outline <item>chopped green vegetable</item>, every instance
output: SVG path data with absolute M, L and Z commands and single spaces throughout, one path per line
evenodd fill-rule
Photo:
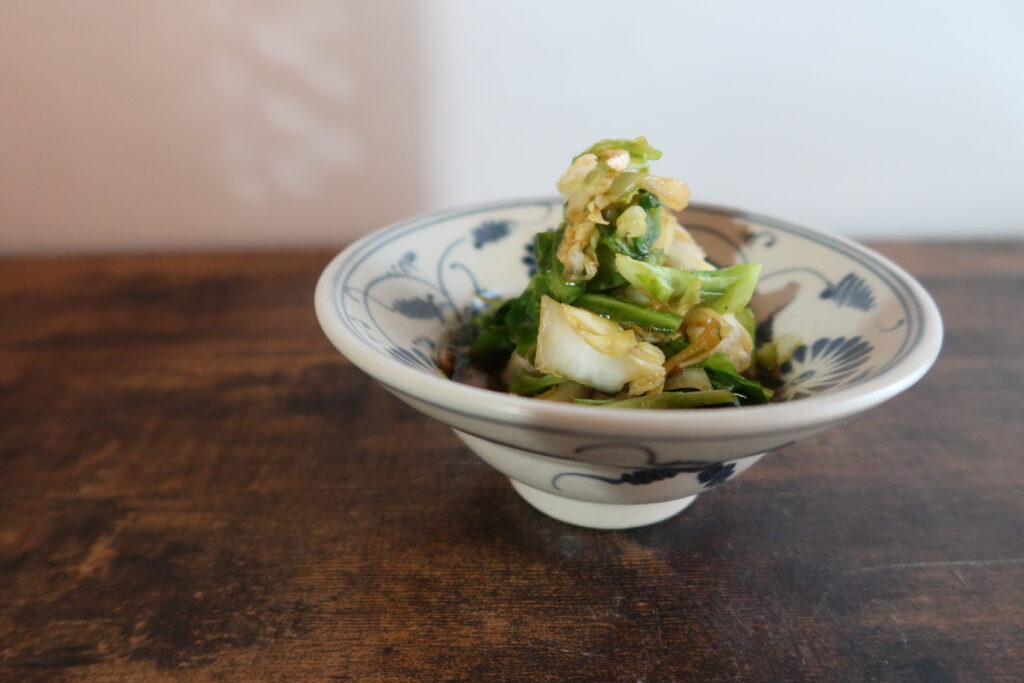
M 471 344 L 469 353 L 472 360 L 487 367 L 496 367 L 504 363 L 516 346 L 515 338 L 511 333 L 506 322 L 513 300 L 509 300 L 485 312 L 474 319 L 473 324 L 476 331 L 476 337 Z
M 477 336 L 470 346 L 469 355 L 474 362 L 489 368 L 496 368 L 504 364 L 513 351 L 525 356 L 528 349 L 535 344 L 537 335 L 539 314 L 539 301 L 534 312 L 535 291 L 528 287 L 520 297 L 507 300 L 477 317 L 474 321 Z
M 752 341 L 756 336 L 756 320 L 753 310 L 749 307 L 745 307 L 734 313 L 737 320 L 744 328 L 747 332 Z
M 645 138 L 641 137 L 632 140 L 626 139 L 604 139 L 591 146 L 573 160 L 587 153 L 595 154 L 610 149 L 622 149 L 628 151 L 631 161 L 629 169 L 646 170 L 649 160 L 659 160 L 663 153 L 649 144 Z
M 545 293 L 561 303 L 570 303 L 585 290 L 585 283 L 581 281 L 570 281 L 565 278 L 563 265 L 559 262 L 556 256 L 557 247 L 564 234 L 564 227 L 554 232 L 542 232 L 537 234 L 534 239 L 534 251 L 538 269 L 531 283 L 536 294 L 537 303 Z
M 649 328 L 661 332 L 675 332 L 682 323 L 683 318 L 679 315 L 650 308 L 605 294 L 587 293 L 577 298 L 574 305 L 598 314 L 620 323 L 630 324 Z
M 590 280 L 586 281 L 586 290 L 592 292 L 600 292 L 619 288 L 629 284 L 626 280 L 618 271 L 615 266 L 615 253 L 606 244 L 599 242 L 596 248 L 596 252 L 598 259 L 598 269 L 595 277 Z
M 778 355 L 775 343 L 768 342 L 761 345 L 756 351 L 755 356 L 755 360 L 758 366 L 767 370 L 771 370 L 777 367 L 778 363 Z
M 738 372 L 729 357 L 723 353 L 715 353 L 700 364 L 707 374 L 712 385 L 717 389 L 729 390 L 738 396 L 740 405 L 769 403 L 774 392 L 755 381 L 745 378 Z
M 632 206 L 636 206 L 643 210 L 646 224 L 646 231 L 641 235 L 633 237 L 625 237 L 619 234 L 617 227 L 617 219 L 624 211 L 619 212 L 614 216 L 616 225 L 602 226 L 600 233 L 600 243 L 606 246 L 612 253 L 625 255 L 641 261 L 647 258 L 652 252 L 653 246 L 661 235 L 661 204 L 656 196 L 644 190 L 636 192 L 636 198 Z
M 579 383 L 571 381 L 565 381 L 538 395 L 535 398 L 551 401 L 572 403 L 577 399 L 583 398 L 592 394 L 593 390 L 589 387 Z
M 526 369 L 519 369 L 509 387 L 509 391 L 516 394 L 527 396 L 532 396 L 540 393 L 552 387 L 570 381 L 565 378 L 550 374 L 532 372 Z
M 671 409 L 694 408 L 708 406 L 734 404 L 737 398 L 733 393 L 727 390 L 716 389 L 708 391 L 692 391 L 688 392 L 676 391 L 667 392 L 655 395 L 618 400 L 604 400 L 576 399 L 576 403 L 618 408 L 641 409 Z
M 495 367 L 505 362 L 512 351 L 524 356 L 536 342 L 540 315 L 540 300 L 544 294 L 564 303 L 571 303 L 585 291 L 586 283 L 569 281 L 564 276 L 564 269 L 556 256 L 557 246 L 565 232 L 563 227 L 557 231 L 537 233 L 534 238 L 534 254 L 537 265 L 537 271 L 526 288 L 520 296 L 506 301 L 477 317 L 474 323 L 478 336 L 470 347 L 470 355 L 473 360 L 487 367 Z
M 645 171 L 637 171 L 627 170 L 615 178 L 606 195 L 615 201 L 625 204 L 631 203 L 635 195 L 640 190 L 640 182 L 649 174 Z
M 637 260 L 621 253 L 616 256 L 616 269 L 631 284 L 661 302 L 676 302 L 693 296 L 696 282 L 700 299 L 693 301 L 722 314 L 740 311 L 747 305 L 756 285 L 761 269 L 760 264 L 741 264 L 718 270 L 684 270 Z
M 711 291 L 720 291 L 719 296 L 706 302 L 708 307 L 717 312 L 723 314 L 738 312 L 747 306 L 755 290 L 762 268 L 761 264 L 740 264 L 715 271 L 695 271 L 702 280 L 702 303 L 705 303 L 703 293 Z M 724 283 L 727 278 L 734 278 L 732 282 Z
M 803 346 L 802 338 L 789 334 L 783 334 L 773 340 L 773 342 L 777 350 L 777 361 L 780 365 L 790 360 L 797 349 Z
M 801 339 L 793 335 L 784 334 L 770 342 L 766 342 L 760 345 L 755 354 L 755 359 L 758 366 L 766 370 L 773 370 L 791 359 L 796 350 L 802 345 Z
M 658 347 L 667 358 L 676 354 L 688 347 L 689 343 L 681 339 L 672 339 L 662 344 L 659 344 Z

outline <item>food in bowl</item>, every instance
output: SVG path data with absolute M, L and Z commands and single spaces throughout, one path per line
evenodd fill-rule
M 772 400 L 779 369 L 801 344 L 789 334 L 757 345 L 753 310 L 749 306 L 762 267 L 758 264 L 744 263 L 717 269 L 675 215 L 689 204 L 690 192 L 683 181 L 650 174 L 649 163 L 663 154 L 642 138 L 601 140 L 576 156 L 556 184 L 563 198 L 562 219 L 556 230 L 538 232 L 532 240 L 536 272 L 518 297 L 486 301 L 470 326 L 454 332 L 439 354 L 438 365 L 452 378 L 511 393 L 553 401 L 622 408 L 674 409 L 762 404 Z

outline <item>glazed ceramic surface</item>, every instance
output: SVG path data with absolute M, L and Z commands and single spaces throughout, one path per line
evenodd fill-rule
M 491 204 L 419 217 L 373 233 L 339 254 L 324 271 L 315 293 L 317 315 L 325 332 L 339 350 L 396 396 L 428 415 L 450 425 L 473 452 L 510 477 L 523 498 L 546 513 L 574 524 L 618 529 L 658 521 L 690 505 L 693 496 L 722 483 L 749 467 L 765 452 L 816 434 L 896 395 L 919 379 L 936 359 L 942 340 L 941 316 L 929 296 L 909 275 L 882 257 L 843 238 L 769 218 L 713 206 L 694 205 L 680 219 L 718 267 L 745 262 L 762 263 L 764 272 L 753 305 L 763 335 L 795 334 L 805 343 L 782 369 L 783 386 L 774 404 L 710 410 L 637 411 L 547 402 L 484 390 L 450 381 L 439 372 L 433 358 L 446 331 L 471 319 L 483 298 L 515 296 L 523 289 L 534 269 L 532 235 L 559 226 L 562 205 L 556 198 Z

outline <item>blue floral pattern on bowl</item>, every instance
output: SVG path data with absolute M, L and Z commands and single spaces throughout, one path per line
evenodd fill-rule
M 802 398 L 825 391 L 845 383 L 852 384 L 870 375 L 872 368 L 864 368 L 870 359 L 873 348 L 872 344 L 858 336 L 850 338 L 840 337 L 832 338 L 824 337 L 798 348 L 790 361 L 783 364 L 781 369 L 785 382 L 784 396 L 788 399 Z
M 650 484 L 672 478 L 682 474 L 693 474 L 704 489 L 710 489 L 726 481 L 735 471 L 735 463 L 711 463 L 704 462 L 684 465 L 658 466 L 624 472 L 617 477 L 604 476 L 590 473 L 570 472 L 562 472 L 552 477 L 551 486 L 554 490 L 562 491 L 560 481 L 565 478 L 580 477 L 604 482 L 611 485 L 620 485 L 625 484 L 637 486 Z

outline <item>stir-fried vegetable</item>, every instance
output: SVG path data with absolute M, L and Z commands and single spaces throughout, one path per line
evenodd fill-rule
M 610 295 L 595 293 L 584 294 L 574 301 L 577 306 L 606 317 L 616 322 L 644 327 L 661 332 L 671 333 L 678 329 L 683 320 L 682 316 L 667 312 L 647 307 Z
M 728 356 L 722 353 L 716 353 L 701 364 L 714 388 L 729 390 L 735 394 L 740 405 L 766 403 L 771 400 L 773 392 L 756 381 L 745 378 L 739 373 Z
M 691 408 L 719 405 L 731 405 L 735 403 L 736 398 L 734 394 L 727 390 L 708 390 L 689 392 L 668 392 L 657 395 L 618 400 L 598 400 L 576 399 L 576 403 L 620 408 L 643 409 L 658 409 Z
M 517 298 L 494 303 L 474 320 L 470 359 L 496 372 L 504 368 L 504 384 L 511 393 L 543 399 L 622 408 L 685 408 L 770 402 L 773 393 L 756 380 L 757 367 L 772 372 L 794 352 L 800 341 L 785 335 L 754 350 L 754 315 L 748 306 L 762 268 L 756 264 L 738 264 L 718 269 L 708 262 L 699 246 L 676 219 L 674 212 L 684 209 L 691 195 L 683 182 L 650 174 L 649 163 L 662 155 L 643 138 L 602 140 L 578 155 L 557 183 L 564 200 L 563 221 L 557 230 L 536 234 L 533 245 L 537 271 Z
M 660 388 L 665 378 L 664 354 L 650 343 L 638 341 L 634 332 L 624 329 L 611 320 L 585 310 L 557 302 L 549 297 L 543 297 L 535 364 L 539 370 L 575 381 L 607 393 L 617 393 L 628 383 L 628 395 L 638 395 Z
M 761 267 L 757 264 L 742 264 L 719 270 L 686 270 L 635 260 L 619 252 L 615 258 L 616 269 L 633 286 L 651 298 L 663 303 L 683 304 L 684 311 L 698 304 L 720 313 L 732 313 L 743 308 L 750 299 L 756 286 Z

